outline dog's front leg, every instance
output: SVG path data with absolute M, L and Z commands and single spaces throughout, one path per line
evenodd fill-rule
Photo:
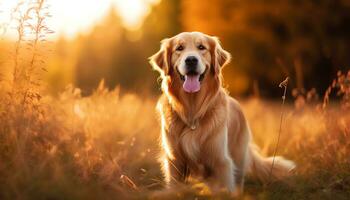
M 227 135 L 227 129 L 225 128 L 222 132 L 217 135 L 211 141 L 207 143 L 207 147 L 205 152 L 210 159 L 207 160 L 207 166 L 210 172 L 210 176 L 208 180 L 210 186 L 214 192 L 219 191 L 225 189 L 231 192 L 235 192 L 235 179 L 234 175 L 235 167 L 234 163 L 230 156 L 228 148 Z
M 235 190 L 234 165 L 234 164 L 231 158 L 224 158 L 219 160 L 218 160 L 214 163 L 213 170 L 213 174 L 211 180 L 212 183 L 210 184 L 215 193 L 215 191 L 219 191 L 223 189 L 225 189 L 230 192 L 234 192 Z

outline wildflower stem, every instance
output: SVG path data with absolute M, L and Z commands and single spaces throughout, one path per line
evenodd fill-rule
M 282 97 L 282 101 L 281 110 L 280 119 L 278 135 L 277 142 L 274 151 L 272 163 L 269 175 L 269 179 L 268 183 L 272 182 L 271 181 L 272 173 L 275 161 L 275 159 L 277 152 L 280 139 L 281 132 L 282 128 L 282 125 L 284 113 L 284 106 L 286 97 L 287 87 L 289 79 L 289 77 L 288 77 L 283 81 L 279 84 L 280 89 L 281 88 L 284 88 L 284 92 Z

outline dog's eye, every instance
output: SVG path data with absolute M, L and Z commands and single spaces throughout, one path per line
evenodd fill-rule
M 181 45 L 179 45 L 176 49 L 176 51 L 180 51 L 184 50 L 184 47 Z
M 198 48 L 200 50 L 205 50 L 207 48 L 203 45 L 199 45 Z

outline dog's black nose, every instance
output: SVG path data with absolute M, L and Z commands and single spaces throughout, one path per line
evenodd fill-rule
M 185 59 L 185 60 L 187 72 L 187 74 L 196 74 L 197 72 L 196 73 L 197 69 L 198 59 L 194 56 L 190 56 Z
M 198 59 L 194 56 L 188 56 L 185 60 L 186 65 L 189 67 L 196 67 L 198 63 Z

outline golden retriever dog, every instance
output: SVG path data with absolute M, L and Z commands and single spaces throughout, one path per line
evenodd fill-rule
M 230 54 L 222 48 L 218 39 L 199 32 L 184 32 L 173 37 L 162 41 L 160 49 L 156 54 L 150 57 L 150 62 L 154 69 L 158 71 L 162 80 L 161 86 L 163 93 L 158 102 L 157 107 L 161 121 L 161 139 L 163 151 L 162 166 L 166 182 L 170 186 L 186 182 L 189 176 L 198 178 L 206 183 L 214 191 L 227 190 L 238 194 L 242 192 L 246 171 L 263 180 L 269 179 L 273 158 L 265 158 L 260 155 L 253 144 L 250 128 L 238 102 L 229 95 L 222 86 L 222 69 L 230 60 Z M 272 173 L 273 178 L 281 179 L 287 175 L 295 166 L 293 162 L 276 156 Z

